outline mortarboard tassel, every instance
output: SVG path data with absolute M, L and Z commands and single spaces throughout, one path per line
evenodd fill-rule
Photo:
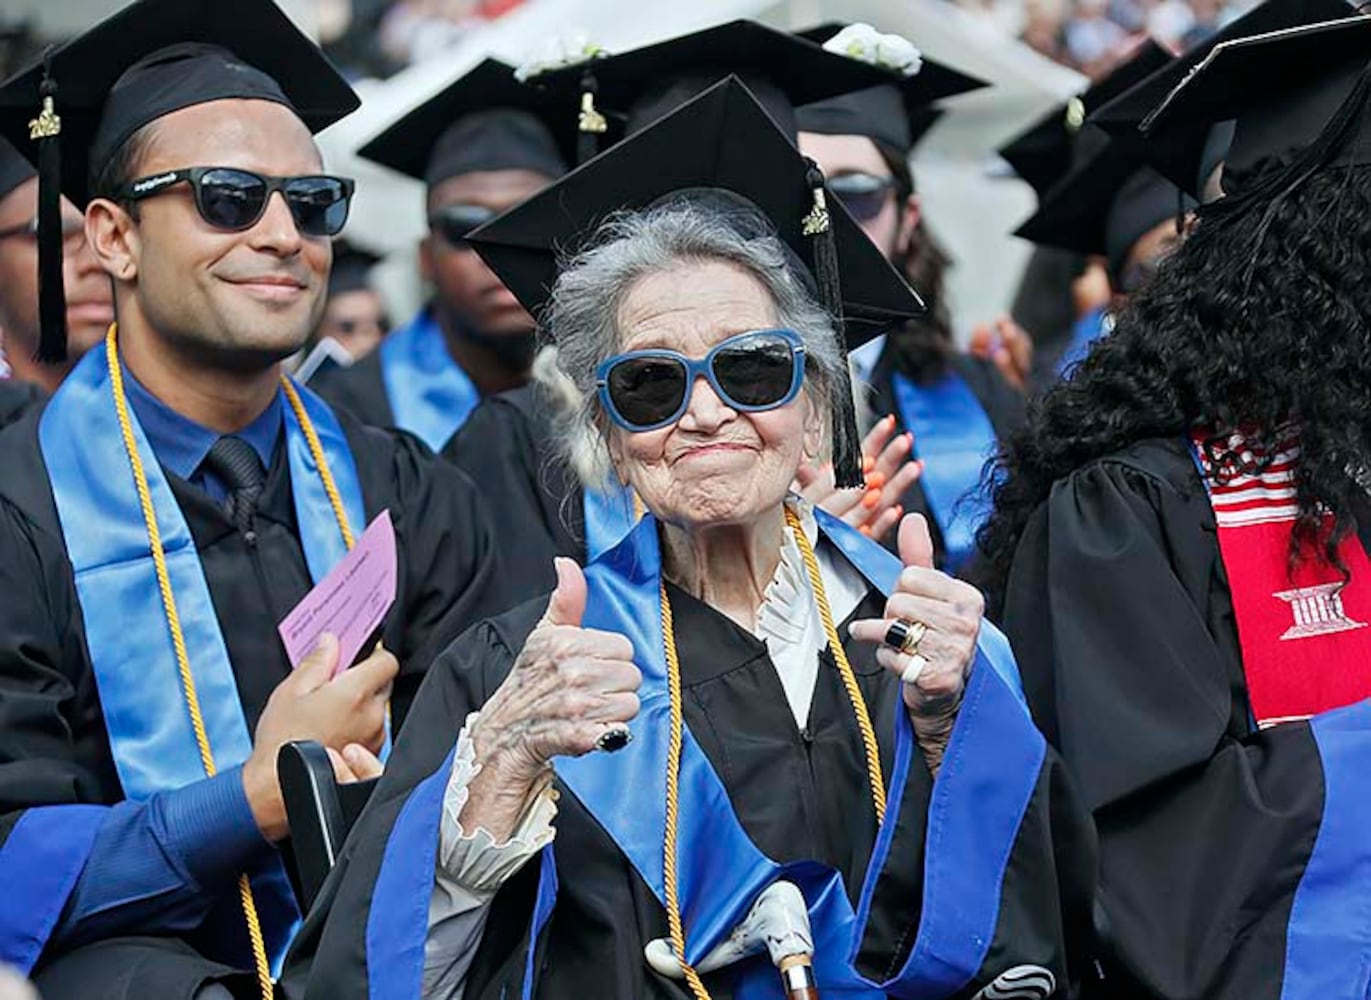
M 838 383 L 833 394 L 832 436 L 835 485 L 839 488 L 858 488 L 864 486 L 859 430 L 857 426 L 855 403 L 848 362 L 839 267 L 835 236 L 826 203 L 825 176 L 814 160 L 808 160 L 806 179 L 811 188 L 813 200 L 811 211 L 803 218 L 803 234 L 813 240 L 815 276 L 821 302 L 833 316 L 841 361 Z
M 599 136 L 607 132 L 608 126 L 606 118 L 595 106 L 595 100 L 598 90 L 598 84 L 593 72 L 588 67 L 581 77 L 581 106 L 578 119 L 577 165 L 583 164 L 599 153 Z
M 61 211 L 61 166 L 60 143 L 61 119 L 55 108 L 57 86 L 51 75 L 50 49 L 45 56 L 44 76 L 40 91 L 42 103 L 38 116 L 29 123 L 30 139 L 38 144 L 37 161 L 39 180 L 38 207 L 38 226 L 40 333 L 36 359 L 41 362 L 56 363 L 67 361 L 66 307 L 63 273 L 63 241 Z

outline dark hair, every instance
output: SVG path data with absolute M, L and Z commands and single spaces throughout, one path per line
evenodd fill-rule
M 155 136 L 158 122 L 154 121 L 144 125 L 131 134 L 115 151 L 103 167 L 97 171 L 92 171 L 90 179 L 90 189 L 92 196 L 117 200 L 117 194 L 139 176 L 140 165 Z
M 945 294 L 946 275 L 954 260 L 933 234 L 925 219 L 921 217 L 911 237 L 909 248 L 894 261 L 928 306 L 926 314 L 899 327 L 887 336 L 888 350 L 897 368 L 923 381 L 933 380 L 942 375 L 954 345 L 952 325 Z M 907 158 L 901 152 L 881 142 L 873 140 L 895 182 L 896 205 L 902 210 L 905 202 L 917 190 Z
M 1293 434 L 1300 447 L 1295 474 L 1297 512 L 1290 561 L 1310 555 L 1342 569 L 1335 548 L 1353 527 L 1351 500 L 1361 492 L 1355 478 L 1371 467 L 1367 390 L 1371 383 L 1371 284 L 1362 279 L 1371 245 L 1371 169 L 1325 168 L 1279 196 L 1241 203 L 1220 201 L 1201 207 L 1192 233 L 1120 315 L 1113 333 L 1099 341 L 1073 375 L 1031 406 L 1027 425 L 1001 447 L 995 514 L 978 535 L 990 563 L 995 593 L 1004 586 L 1017 545 L 1033 510 L 1046 500 L 1053 483 L 1092 461 L 1150 437 L 1179 437 L 1201 427 L 1213 432 L 1205 447 L 1223 476 L 1256 472 L 1268 465 L 1279 444 Z M 1229 447 L 1226 433 L 1237 428 L 1252 442 L 1251 454 L 1242 456 Z M 1325 529 L 1324 511 L 1334 514 L 1332 531 Z

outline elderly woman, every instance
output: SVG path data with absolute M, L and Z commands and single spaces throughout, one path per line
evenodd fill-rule
M 554 593 L 469 631 L 431 672 L 387 773 L 303 934 L 287 984 L 305 995 L 395 997 L 778 997 L 811 984 L 849 996 L 946 995 L 1014 982 L 1031 991 L 994 996 L 1046 996 L 1067 974 L 1043 745 L 1015 692 L 1013 664 L 973 588 L 932 569 L 928 531 L 917 517 L 901 526 L 903 569 L 885 549 L 789 494 L 798 466 L 821 452 L 848 382 L 834 318 L 812 291 L 812 239 L 791 222 L 813 204 L 804 164 L 740 84 L 731 80 L 704 95 L 773 171 L 759 181 L 709 162 L 653 176 L 657 190 L 597 197 L 651 206 L 613 216 L 560 272 L 543 318 L 566 374 L 585 390 L 586 406 L 564 429 L 569 446 L 598 449 L 648 509 L 629 537 L 586 569 L 560 558 Z M 530 287 L 492 245 L 565 208 L 589 214 L 595 186 L 643 175 L 636 138 L 489 227 L 481 249 L 515 291 Z M 847 216 L 833 214 L 834 240 L 854 268 L 881 260 Z M 686 108 L 641 135 L 660 141 Z M 732 191 L 687 191 L 694 176 Z M 847 284 L 844 304 L 859 311 L 858 284 Z M 762 202 L 770 222 L 737 194 Z

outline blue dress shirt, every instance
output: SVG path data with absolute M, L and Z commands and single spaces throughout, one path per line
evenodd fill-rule
M 237 875 L 260 859 L 268 848 L 255 822 L 242 783 L 240 766 L 190 785 L 156 794 L 144 802 L 124 801 L 112 807 L 97 834 L 87 862 L 68 901 L 62 920 L 48 946 L 63 950 L 116 935 L 191 932 L 203 922 L 221 894 L 235 883 Z M 220 434 L 181 415 L 156 398 L 125 370 L 125 394 L 162 468 L 203 489 L 217 503 L 227 496 L 226 486 L 203 463 Z M 282 405 L 279 393 L 264 412 L 236 435 L 251 444 L 268 470 L 282 427 Z

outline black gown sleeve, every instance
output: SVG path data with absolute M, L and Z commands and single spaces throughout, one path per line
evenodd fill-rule
M 0 429 L 18 419 L 31 408 L 42 403 L 46 397 L 38 387 L 18 380 L 0 379 Z
M 580 495 L 567 470 L 551 460 L 547 439 L 550 431 L 540 422 L 533 385 L 484 399 L 444 447 L 441 454 L 479 483 L 492 511 L 498 515 L 502 531 L 502 553 L 508 596 L 516 603 L 550 591 L 557 583 L 552 561 L 558 555 L 571 557 L 584 565 L 586 553 L 581 537 Z
M 1296 723 L 1257 733 L 1249 725 L 1231 611 L 1207 498 L 1179 443 L 1095 463 L 1058 483 L 1022 538 L 1007 591 L 1006 618 L 1036 719 L 1073 774 L 1097 829 L 1101 861 L 1096 897 L 1101 968 L 1114 995 L 1222 1000 L 1279 997 L 1294 899 L 1320 828 L 1325 778 L 1310 724 Z
M 406 555 L 401 584 L 404 622 L 397 622 L 391 648 L 401 660 L 401 673 L 396 682 L 392 703 L 396 719 L 404 720 L 425 672 L 438 655 L 473 624 L 508 609 L 512 602 L 508 599 L 499 542 L 482 493 L 463 472 L 438 459 L 410 435 L 394 433 L 393 471 L 397 540 Z
M 331 405 L 345 410 L 367 425 L 380 428 L 395 427 L 395 418 L 386 391 L 381 369 L 379 350 L 373 352 L 349 367 L 332 369 L 318 374 L 309 386 Z

